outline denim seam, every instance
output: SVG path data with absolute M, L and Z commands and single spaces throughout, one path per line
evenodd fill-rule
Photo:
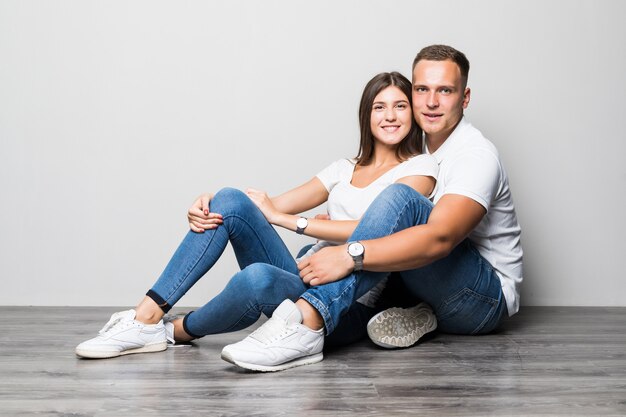
M 201 254 L 197 258 L 195 262 L 186 270 L 182 277 L 178 280 L 176 285 L 172 289 L 166 300 L 168 304 L 171 299 L 177 292 L 189 276 L 189 275 L 196 267 L 200 261 L 204 256 L 210 245 L 214 239 L 215 233 L 213 233 L 206 243 L 203 249 Z

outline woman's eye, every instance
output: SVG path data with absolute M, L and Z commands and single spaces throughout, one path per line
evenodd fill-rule
M 373 110 L 378 111 L 382 110 L 383 108 L 383 106 L 379 105 L 375 105 L 374 107 L 373 105 Z
M 398 109 L 406 109 L 407 107 L 407 105 L 403 103 L 399 104 L 397 106 Z

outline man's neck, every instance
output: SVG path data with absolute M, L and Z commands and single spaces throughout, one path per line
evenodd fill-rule
M 457 128 L 462 119 L 462 117 L 457 122 L 452 129 L 446 132 L 442 132 L 438 134 L 433 135 L 425 134 L 426 143 L 429 153 L 433 153 L 437 151 Z

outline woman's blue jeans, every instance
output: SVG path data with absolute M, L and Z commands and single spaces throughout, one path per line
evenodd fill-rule
M 166 312 L 211 268 L 220 257 L 229 241 L 232 245 L 241 271 L 233 276 L 223 291 L 205 305 L 186 316 L 183 323 L 186 332 L 195 337 L 239 330 L 249 326 L 257 321 L 261 314 L 271 316 L 276 307 L 286 299 L 296 300 L 308 287 L 300 280 L 296 263 L 282 240 L 260 211 L 244 193 L 235 189 L 227 188 L 218 192 L 210 202 L 210 210 L 223 215 L 223 224 L 217 228 L 200 233 L 188 232 L 160 277 L 147 294 Z M 349 328 L 359 328 L 358 332 L 337 332 L 329 344 L 344 344 L 364 336 L 366 322 L 376 311 L 356 304 L 345 322 Z
M 489 263 L 479 253 L 467 239 L 461 243 L 446 257 L 424 267 L 399 273 L 403 283 L 414 302 L 424 301 L 432 306 L 437 317 L 439 330 L 450 333 L 467 334 L 487 333 L 495 329 L 507 312 L 506 305 L 499 278 Z M 413 226 L 425 224 L 433 207 L 431 202 L 408 186 L 401 184 L 393 184 L 384 190 L 369 207 L 349 240 L 353 241 L 379 238 Z M 324 320 L 327 333 L 332 333 L 357 299 L 379 282 L 387 273 L 359 271 L 333 283 L 310 288 L 301 296 L 319 311 Z

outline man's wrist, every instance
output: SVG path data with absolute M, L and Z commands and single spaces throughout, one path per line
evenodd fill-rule
M 347 243 L 347 250 L 348 255 L 352 258 L 353 264 L 353 271 L 359 271 L 363 270 L 363 264 L 364 260 L 365 248 L 361 242 L 357 241 L 352 241 Z

